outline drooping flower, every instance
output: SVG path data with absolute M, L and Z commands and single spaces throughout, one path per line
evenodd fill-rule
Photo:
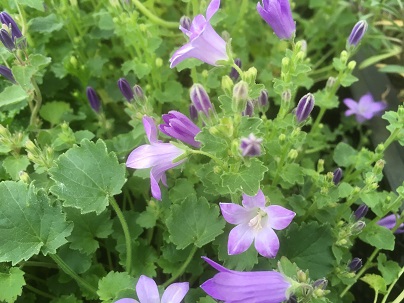
M 296 29 L 295 23 L 293 19 L 289 1 L 287 0 L 262 0 L 262 6 L 260 2 L 257 3 L 257 10 L 261 17 L 265 20 L 267 24 L 271 26 L 277 36 L 281 39 L 291 39 Z
M 117 303 L 180 303 L 185 296 L 189 289 L 189 282 L 175 283 L 168 286 L 164 292 L 161 299 L 159 294 L 157 285 L 154 280 L 146 276 L 142 275 L 139 279 L 136 285 L 136 291 L 139 301 L 131 298 L 124 298 L 114 302 Z
M 305 95 L 299 100 L 296 110 L 296 116 L 298 123 L 300 123 L 308 118 L 313 109 L 315 104 L 315 100 L 314 96 L 310 93 L 309 93 Z
M 86 90 L 86 92 L 87 98 L 92 109 L 97 113 L 99 113 L 101 108 L 101 103 L 98 97 L 96 92 L 92 87 L 88 86 Z
M 248 138 L 241 138 L 241 142 L 240 147 L 242 154 L 243 158 L 247 156 L 252 157 L 261 155 L 261 144 L 263 140 L 262 138 L 256 138 L 254 134 L 252 133 L 251 133 Z
M 348 46 L 357 46 L 362 39 L 367 30 L 368 26 L 367 22 L 364 20 L 360 20 L 362 21 L 358 21 L 353 28 L 347 41 Z
M 385 227 L 389 229 L 393 229 L 396 225 L 396 215 L 394 214 L 390 214 L 381 219 L 376 223 L 379 225 Z M 401 223 L 397 230 L 394 232 L 397 234 L 404 233 L 404 223 Z
M 3 65 L 0 65 L 0 75 L 4 76 L 4 77 L 10 81 L 15 84 L 16 82 L 13 75 L 11 70 L 7 67 Z
M 375 102 L 371 94 L 367 93 L 360 98 L 358 102 L 354 101 L 353 99 L 347 98 L 343 100 L 344 104 L 349 108 L 345 112 L 345 116 L 349 116 L 354 114 L 358 123 L 363 123 L 364 121 L 372 119 L 375 116 L 381 113 L 388 106 L 383 102 Z
M 266 200 L 263 193 L 260 189 L 256 196 L 250 196 L 243 194 L 242 206 L 232 203 L 220 203 L 221 212 L 226 221 L 231 224 L 238 225 L 232 229 L 229 234 L 228 247 L 228 255 L 239 254 L 247 250 L 251 245 L 253 241 L 256 249 L 260 255 L 270 258 L 274 258 L 279 250 L 279 240 L 273 229 L 277 230 L 281 230 L 285 228 L 289 225 L 296 214 L 292 211 L 278 205 L 265 206 Z
M 151 168 L 150 173 L 151 190 L 152 196 L 158 200 L 161 200 L 161 191 L 159 185 L 160 179 L 164 185 L 167 186 L 165 172 L 170 169 L 180 165 L 186 160 L 184 159 L 173 163 L 175 159 L 183 155 L 185 151 L 170 143 L 164 143 L 157 138 L 157 129 L 152 117 L 144 116 L 143 121 L 144 128 L 150 144 L 141 145 L 131 152 L 126 162 L 126 166 L 135 169 L 140 169 Z
M 201 131 L 199 127 L 192 122 L 188 117 L 181 113 L 177 111 L 170 111 L 169 113 L 162 116 L 164 123 L 159 125 L 159 129 L 165 134 L 174 138 L 180 140 L 197 148 L 201 147 L 200 146 L 200 142 L 195 141 L 195 136 Z
M 245 272 L 230 270 L 222 266 L 206 257 L 201 257 L 214 268 L 219 271 L 215 276 L 202 284 L 201 287 L 207 294 L 217 300 L 225 301 L 223 303 L 239 303 L 243 302 L 270 303 L 279 303 L 288 299 L 288 289 L 292 286 L 283 275 L 276 271 L 267 271 Z
M 222 60 L 226 61 L 229 59 L 226 51 L 226 42 L 217 33 L 210 24 L 210 20 L 220 7 L 220 0 L 212 0 L 208 6 L 206 13 L 206 18 L 201 14 L 196 16 L 193 20 L 189 30 L 181 26 L 180 29 L 183 33 L 189 37 L 190 41 L 184 45 L 174 53 L 170 60 L 170 67 L 172 68 L 186 59 L 191 58 L 195 58 L 211 65 L 217 65 L 216 62 Z

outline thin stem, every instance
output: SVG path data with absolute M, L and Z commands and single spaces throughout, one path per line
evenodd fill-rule
M 160 18 L 155 15 L 144 6 L 141 2 L 137 0 L 133 0 L 133 2 L 135 5 L 139 10 L 142 13 L 153 22 L 159 25 L 169 28 L 178 28 L 179 24 L 178 22 L 169 22 L 164 20 Z
M 399 303 L 404 301 L 404 289 L 400 294 L 392 303 Z
M 128 226 L 123 214 L 117 203 L 113 197 L 110 197 L 109 201 L 112 207 L 117 215 L 118 218 L 122 227 L 124 233 L 126 248 L 126 270 L 129 274 L 131 272 L 132 252 L 131 238 Z
M 168 280 L 163 284 L 164 289 L 165 288 L 173 282 L 180 276 L 182 275 L 192 259 L 198 248 L 195 246 L 194 246 L 191 251 L 189 255 L 185 261 L 175 274 Z
M 374 302 L 372 303 L 377 303 L 378 295 L 379 294 L 378 291 L 375 291 L 375 295 Z
M 386 302 L 389 295 L 393 288 L 400 278 L 401 276 L 404 272 L 404 267 L 402 267 L 402 268 L 394 282 L 390 284 L 390 285 L 388 289 L 386 294 L 385 294 L 381 303 L 385 303 Z M 404 295 L 403 298 L 404 300 Z M 399 302 L 401 302 L 400 300 Z
M 239 74 L 241 79 L 243 79 L 243 74 L 244 74 L 240 67 L 236 64 L 233 62 L 232 66 Z
M 35 79 L 32 78 L 31 81 L 34 87 L 35 93 L 35 105 L 31 113 L 30 122 L 30 126 L 32 126 L 36 125 L 36 123 L 37 115 L 40 109 L 42 102 L 42 96 L 39 88 L 35 80 Z
M 37 261 L 25 261 L 20 263 L 20 267 L 27 267 L 25 266 L 32 267 L 37 267 L 54 268 L 58 268 L 58 266 L 52 263 L 43 262 Z
M 34 293 L 46 298 L 52 299 L 56 299 L 57 297 L 54 296 L 45 292 L 34 287 L 28 284 L 24 285 L 26 288 Z
M 79 276 L 76 272 L 73 271 L 71 267 L 64 262 L 58 255 L 54 254 L 49 254 L 49 255 L 55 262 L 59 267 L 59 268 L 73 279 L 80 285 L 98 297 L 96 288 L 95 288 L 85 280 Z
M 218 158 L 209 153 L 199 150 L 190 150 L 191 153 L 195 154 L 199 154 L 204 155 L 212 159 L 216 162 L 222 166 L 224 166 L 224 162 Z
M 385 149 L 387 149 L 387 148 L 396 138 L 400 132 L 401 130 L 402 129 L 398 128 L 394 130 L 386 140 L 384 144 Z

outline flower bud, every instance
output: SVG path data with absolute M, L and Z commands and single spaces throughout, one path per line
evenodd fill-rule
M 126 79 L 124 78 L 120 78 L 117 83 L 120 90 L 122 94 L 127 100 L 129 103 L 134 97 L 134 93 L 130 85 Z
M 349 65 L 347 66 L 349 71 L 353 71 L 356 66 L 356 61 L 351 61 L 347 64 Z
M 292 90 L 287 89 L 289 90 L 287 90 L 283 92 L 282 93 L 282 97 L 281 95 L 282 101 L 289 103 L 287 102 L 290 102 L 292 96 L 291 91 Z
M 362 260 L 359 258 L 355 257 L 348 265 L 348 268 L 350 272 L 355 272 L 359 270 L 362 266 Z
M 189 112 L 191 120 L 195 122 L 198 120 L 198 112 L 193 104 L 192 103 L 189 107 Z
M 294 149 L 291 149 L 289 152 L 287 157 L 292 160 L 295 160 L 296 159 L 298 155 L 298 151 Z
M 248 138 L 241 138 L 240 151 L 241 149 L 242 155 L 242 156 L 247 157 L 245 156 L 252 157 L 261 155 L 261 144 L 263 140 L 264 139 L 258 138 L 256 138 L 254 134 L 251 133 Z
M 367 30 L 368 26 L 367 22 L 364 20 L 360 20 L 362 21 L 357 22 L 353 28 L 347 42 L 348 47 L 354 46 L 358 46 L 357 45 L 362 39 Z
M 289 65 L 290 61 L 290 59 L 286 57 L 284 57 L 281 62 L 282 62 L 282 69 L 287 69 Z
M 300 270 L 298 270 L 297 273 L 297 277 L 298 281 L 302 283 L 306 283 L 307 281 L 307 275 L 304 271 Z
M 341 63 L 345 65 L 347 62 L 348 58 L 348 54 L 346 50 L 345 50 L 341 52 L 340 57 Z
M 134 96 L 135 100 L 140 102 L 143 101 L 144 101 L 145 97 L 143 90 L 140 86 L 136 84 L 133 88 Z
M 182 16 L 180 19 L 180 28 L 188 31 L 190 30 L 191 26 L 192 23 L 190 18 L 187 16 Z
M 248 97 L 248 86 L 247 82 L 243 81 L 239 81 L 233 88 L 233 109 L 235 112 L 239 112 L 245 109 L 246 103 L 246 101 Z
M 320 173 L 324 171 L 324 159 L 319 159 L 317 165 L 317 171 Z
M 257 69 L 255 67 L 251 67 L 245 72 L 244 73 L 245 81 L 247 81 L 249 83 L 255 83 L 255 82 L 257 75 Z
M 213 106 L 207 93 L 203 86 L 200 84 L 195 84 L 191 87 L 190 92 L 190 98 L 193 104 L 198 112 L 203 112 L 208 118 L 210 115 L 210 111 L 213 110 Z
M 7 79 L 13 83 L 16 84 L 16 82 L 13 75 L 11 70 L 7 67 L 3 65 L 0 65 L 0 75 L 4 76 Z
M 246 107 L 244 111 L 242 113 L 243 116 L 246 116 L 253 117 L 254 113 L 254 105 L 252 101 L 253 100 L 247 100 Z
M 163 62 L 162 58 L 159 57 L 155 59 L 155 63 L 156 67 L 157 67 L 159 68 L 163 66 Z
M 356 210 L 354 213 L 354 214 L 356 221 L 360 220 L 361 218 L 365 217 L 369 209 L 369 207 L 365 204 L 361 204 Z
M 9 14 L 4 11 L 0 13 L 0 22 L 10 29 L 11 33 L 12 40 L 14 41 L 14 40 L 22 37 L 22 34 L 18 26 L 14 20 Z
M 314 97 L 313 95 L 309 93 L 302 97 L 299 102 L 297 106 L 296 112 L 296 116 L 298 123 L 300 123 L 308 118 L 310 114 L 314 107 L 315 102 Z
M 343 174 L 343 172 L 341 168 L 337 168 L 333 173 L 333 177 L 332 180 L 335 185 L 338 185 L 340 182 L 342 178 Z
M 0 40 L 7 49 L 11 52 L 15 49 L 15 45 L 12 38 L 8 32 L 4 29 L 1 29 L 0 32 Z
M 326 85 L 327 88 L 331 88 L 335 85 L 336 81 L 336 78 L 331 76 L 331 77 L 328 78 Z
M 327 279 L 323 278 L 317 280 L 312 284 L 313 288 L 315 288 L 325 290 L 328 284 L 328 283 Z
M 232 80 L 228 75 L 222 77 L 221 86 L 222 90 L 224 91 L 226 95 L 231 96 L 232 94 L 233 86 L 234 84 Z
M 24 171 L 20 171 L 19 174 L 19 179 L 23 182 L 27 184 L 29 184 L 31 181 L 29 175 Z
M 351 227 L 351 233 L 355 235 L 360 233 L 366 226 L 366 223 L 363 221 L 358 221 L 354 223 Z
M 229 73 L 230 78 L 234 81 L 237 81 L 238 77 L 239 79 L 239 74 L 237 70 L 233 67 L 231 70 L 230 75 Z M 236 64 L 240 69 L 242 65 L 241 60 L 240 58 L 236 58 L 234 61 L 235 65 Z
M 269 106 L 268 97 L 268 91 L 264 89 L 264 90 L 261 91 L 259 96 L 258 99 L 258 106 L 264 110 L 262 111 L 266 111 Z
M 92 109 L 97 113 L 99 113 L 100 112 L 101 104 L 99 99 L 95 91 L 92 87 L 88 86 L 86 90 L 86 92 L 87 98 Z

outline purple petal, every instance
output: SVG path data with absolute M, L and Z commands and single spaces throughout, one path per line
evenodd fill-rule
M 243 193 L 243 198 L 242 202 L 243 206 L 249 209 L 260 207 L 265 207 L 266 200 L 264 195 L 261 188 L 255 196 L 251 196 L 244 194 Z
M 228 254 L 230 255 L 239 254 L 247 250 L 251 245 L 254 239 L 254 233 L 252 228 L 247 225 L 249 224 L 240 224 L 235 227 L 231 230 L 229 234 L 228 245 Z
M 239 205 L 232 203 L 219 203 L 220 208 L 223 216 L 226 221 L 231 224 L 235 224 L 248 223 L 248 222 L 251 218 L 250 217 L 250 211 Z
M 148 116 L 144 116 L 142 120 L 146 134 L 150 143 L 153 143 L 160 142 L 157 138 L 157 129 L 153 118 Z
M 279 240 L 277 236 L 273 230 L 269 227 L 268 227 L 264 229 L 263 229 L 256 235 L 255 240 L 255 247 L 259 254 L 265 257 L 270 258 L 274 258 L 276 255 L 279 249 L 280 243 L 279 245 Z
M 156 303 L 160 302 L 160 298 L 158 290 L 157 285 L 154 280 L 146 276 L 142 275 L 139 279 L 136 286 L 136 292 L 139 299 L 141 303 Z
M 153 197 L 158 200 L 161 200 L 161 191 L 158 183 L 162 180 L 163 184 L 167 186 L 165 178 L 165 171 L 166 171 L 181 164 L 185 161 L 185 159 L 174 163 L 168 163 L 152 167 L 150 171 L 151 192 Z
M 189 289 L 189 284 L 188 282 L 185 282 L 181 283 L 174 283 L 168 286 L 163 294 L 161 301 L 161 303 L 180 303 L 181 301 L 185 296 Z
M 220 0 L 212 0 L 209 5 L 206 11 L 206 17 L 207 21 L 209 21 L 213 15 L 217 12 L 220 6 Z
M 120 300 L 113 302 L 116 303 L 140 303 L 136 300 L 131 298 L 124 298 L 122 299 L 118 299 Z
M 220 272 L 235 272 L 231 270 L 230 270 L 215 262 L 209 258 L 205 256 L 202 256 L 201 258 L 214 268 Z
M 372 105 L 374 102 L 373 95 L 372 97 L 371 93 L 366 93 L 368 94 L 363 95 L 359 100 L 358 104 L 364 106 L 362 107 L 366 107 Z
M 383 226 L 389 229 L 393 229 L 395 227 L 396 223 L 396 216 L 393 214 L 386 216 L 378 221 L 377 224 L 381 226 Z M 397 234 L 404 233 L 404 224 L 403 222 L 395 232 Z
M 347 98 L 343 100 L 344 104 L 351 110 L 354 112 L 356 112 L 358 107 L 358 103 L 352 99 L 348 98 Z
M 296 213 L 278 205 L 271 205 L 273 206 L 269 206 L 264 209 L 268 215 L 268 225 L 272 228 L 277 230 L 281 230 L 285 228 L 290 224 L 294 217 L 295 217 Z

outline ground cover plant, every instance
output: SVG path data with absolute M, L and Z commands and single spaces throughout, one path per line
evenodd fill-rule
M 402 249 L 404 184 L 394 189 L 384 182 L 385 151 L 394 144 L 404 145 L 404 106 L 395 108 L 382 96 L 373 95 L 367 91 L 357 100 L 350 95 L 348 88 L 358 80 L 353 74 L 356 68 L 355 55 L 363 44 L 378 46 L 373 37 L 381 37 L 380 20 L 389 11 L 395 19 L 402 8 L 400 1 L 332 1 L 244 0 L 238 1 L 157 0 L 143 1 L 10 0 L 1 2 L 0 64 L 0 302 L 37 302 L 70 303 L 82 302 L 157 303 L 260 302 L 264 303 L 307 302 L 401 302 L 404 298 L 402 276 L 404 267 L 399 255 Z M 389 135 L 377 147 L 370 144 L 368 126 L 376 119 L 386 120 Z M 401 67 L 394 63 L 394 72 L 400 73 Z

